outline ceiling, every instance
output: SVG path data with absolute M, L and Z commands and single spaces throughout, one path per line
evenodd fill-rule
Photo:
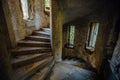
M 59 2 L 63 10 L 64 17 L 64 21 L 63 22 L 65 23 L 73 20 L 79 17 L 81 17 L 89 14 L 98 9 L 98 10 L 107 3 L 107 0 L 60 0 L 57 2 Z

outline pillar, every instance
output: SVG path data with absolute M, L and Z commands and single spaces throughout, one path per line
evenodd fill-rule
M 62 61 L 62 30 L 63 18 L 62 11 L 60 7 L 57 2 L 57 0 L 51 0 L 51 21 L 52 35 L 52 48 L 54 56 L 54 57 L 57 62 Z

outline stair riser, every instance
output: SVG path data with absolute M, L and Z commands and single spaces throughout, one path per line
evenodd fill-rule
M 21 46 L 26 47 L 50 47 L 50 44 L 40 44 L 28 43 L 18 43 L 18 47 L 19 46 L 23 47 Z
M 38 54 L 47 52 L 51 52 L 53 50 L 49 49 L 41 49 L 39 50 L 33 50 L 25 51 L 21 51 L 17 52 L 16 50 L 16 52 L 12 52 L 12 55 L 15 56 L 27 55 L 34 54 Z
M 50 39 L 39 38 L 35 38 L 27 37 L 24 39 L 29 40 L 35 41 L 46 42 L 50 42 Z
M 46 58 L 51 56 L 51 54 L 44 54 L 46 55 L 41 55 L 31 59 L 19 62 L 15 63 L 12 64 L 13 68 L 15 69 L 20 67 L 25 66 L 29 64 L 31 64 L 37 61 L 40 61 Z

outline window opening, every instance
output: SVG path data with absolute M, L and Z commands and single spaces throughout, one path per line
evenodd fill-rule
M 45 0 L 45 11 L 49 11 L 50 9 L 50 0 Z
M 23 15 L 23 19 L 27 20 L 29 17 L 28 5 L 28 1 L 26 0 L 21 0 L 21 3 Z
M 66 47 L 73 48 L 74 46 L 74 39 L 75 35 L 74 37 L 75 33 L 75 27 L 76 26 L 72 25 L 68 27 L 68 31 L 69 29 L 68 34 L 68 46 Z
M 88 30 L 88 35 L 86 45 L 86 49 L 91 50 L 89 51 L 94 51 L 97 38 L 99 26 L 99 23 L 96 23 L 92 22 L 89 29 Z

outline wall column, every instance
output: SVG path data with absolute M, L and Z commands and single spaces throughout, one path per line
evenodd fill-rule
M 52 35 L 52 48 L 55 60 L 58 61 L 62 61 L 62 22 L 63 24 L 62 20 L 63 22 L 62 9 L 61 11 L 59 4 L 58 6 L 57 0 L 51 0 L 51 21 Z

